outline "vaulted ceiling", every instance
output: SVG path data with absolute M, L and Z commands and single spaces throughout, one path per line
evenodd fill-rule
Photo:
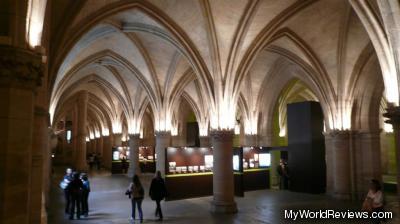
M 150 106 L 154 114 L 155 129 L 168 130 L 183 97 L 188 101 L 203 129 L 207 129 L 215 113 L 221 113 L 220 105 L 235 111 L 239 101 L 248 124 L 257 132 L 260 116 L 269 118 L 282 90 L 292 79 L 297 79 L 309 87 L 321 103 L 325 114 L 328 128 L 336 128 L 337 113 L 351 110 L 354 100 L 353 93 L 361 70 L 375 54 L 368 35 L 357 15 L 347 0 L 231 0 L 227 1 L 194 0 L 104 1 L 93 0 L 81 1 L 70 1 L 60 0 L 60 4 L 53 4 L 54 32 L 50 64 L 51 112 L 53 117 L 62 111 L 62 105 L 77 92 L 87 89 L 95 99 L 103 102 L 95 105 L 101 111 L 107 111 L 110 123 L 121 122 L 123 116 L 127 120 L 130 131 L 137 132 L 145 110 Z M 376 8 L 375 1 L 371 0 L 372 9 Z M 232 114 L 216 116 L 221 119 Z

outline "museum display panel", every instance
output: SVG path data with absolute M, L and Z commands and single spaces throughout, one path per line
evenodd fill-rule
M 126 165 L 128 169 L 129 165 L 129 147 L 125 146 L 121 146 L 117 147 L 113 147 L 112 150 L 112 165 L 111 170 L 112 174 L 118 174 L 122 173 L 122 161 L 125 157 L 126 161 Z
M 166 174 L 165 181 L 168 193 L 167 200 L 173 200 L 196 197 L 207 196 L 212 195 L 213 186 L 212 183 L 212 178 L 213 160 L 212 149 L 208 148 L 178 147 L 168 147 L 166 150 Z
M 156 169 L 156 159 L 155 150 L 153 146 L 142 146 L 140 147 L 139 148 L 139 166 L 142 173 L 155 173 Z
M 234 159 L 233 157 L 235 175 L 236 195 L 241 195 L 240 188 L 243 192 L 247 191 L 267 189 L 271 188 L 270 187 L 270 178 L 271 158 L 270 147 L 242 147 L 240 148 L 235 148 L 234 151 Z M 241 162 L 236 160 L 241 158 Z M 239 165 L 239 169 L 235 168 Z M 242 184 L 242 186 L 239 185 Z

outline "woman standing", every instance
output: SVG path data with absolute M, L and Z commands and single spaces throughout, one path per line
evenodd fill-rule
M 149 194 L 152 200 L 156 201 L 156 210 L 155 215 L 159 217 L 159 219 L 157 220 L 161 221 L 163 220 L 163 216 L 160 203 L 165 197 L 166 195 L 166 189 L 164 181 L 159 170 L 158 172 L 157 170 L 155 178 L 154 177 L 151 183 Z
M 140 221 L 142 224 L 143 220 L 142 203 L 144 196 L 144 190 L 139 178 L 138 175 L 134 175 L 133 180 L 128 189 L 131 194 L 132 212 L 132 216 L 130 217 L 134 220 L 135 220 L 135 216 L 136 204 L 138 209 Z

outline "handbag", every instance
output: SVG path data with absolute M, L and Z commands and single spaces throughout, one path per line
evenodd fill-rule
M 131 194 L 132 194 L 131 190 L 127 189 L 129 190 L 126 190 L 125 195 L 126 195 L 130 198 L 131 198 Z

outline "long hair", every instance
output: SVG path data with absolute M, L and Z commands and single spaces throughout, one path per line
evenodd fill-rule
M 136 187 L 142 186 L 142 185 L 138 176 L 138 175 L 135 174 L 133 178 L 133 183 L 135 186 Z
M 382 188 L 380 181 L 375 179 L 373 179 L 369 182 L 374 186 L 374 190 L 376 191 L 380 191 Z

